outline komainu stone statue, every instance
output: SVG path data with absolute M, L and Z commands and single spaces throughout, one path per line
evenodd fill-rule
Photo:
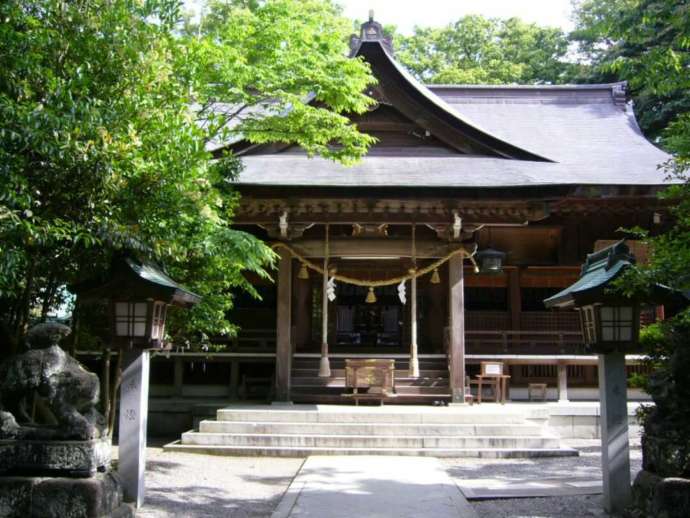
M 89 440 L 102 437 L 105 427 L 105 419 L 96 409 L 99 397 L 99 381 L 96 375 L 85 370 L 83 366 L 63 350 L 58 344 L 61 338 L 69 334 L 70 330 L 67 326 L 55 323 L 42 323 L 32 328 L 25 339 L 30 350 L 7 360 L 0 368 L 0 439 L 22 439 Z M 50 415 L 50 424 L 35 423 L 25 406 L 31 396 L 40 398 Z

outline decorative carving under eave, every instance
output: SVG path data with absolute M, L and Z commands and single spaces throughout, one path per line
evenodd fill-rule
M 292 223 L 286 227 L 281 227 L 280 223 L 278 224 L 259 224 L 258 226 L 266 231 L 271 239 L 282 240 L 291 240 L 301 238 L 306 230 L 312 227 L 315 223 Z
M 352 225 L 352 237 L 387 237 L 389 224 L 381 224 L 377 225 L 373 224 L 360 224 L 356 223 Z
M 258 225 L 267 230 L 273 239 L 290 239 L 296 237 L 308 227 L 292 228 L 298 225 L 305 225 L 322 223 L 371 225 L 392 224 L 407 224 L 454 225 L 454 212 L 462 220 L 461 231 L 469 226 L 483 224 L 512 224 L 539 221 L 550 215 L 547 202 L 487 200 L 483 201 L 473 200 L 415 199 L 328 198 L 306 198 L 298 199 L 257 198 L 243 197 L 234 220 L 237 225 L 253 224 Z M 289 217 L 287 237 L 281 237 L 279 225 L 280 216 L 289 209 Z

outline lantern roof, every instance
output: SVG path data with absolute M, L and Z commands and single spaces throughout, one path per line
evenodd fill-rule
M 606 289 L 612 286 L 612 282 L 621 275 L 624 271 L 635 263 L 635 259 L 626 243 L 622 240 L 597 252 L 588 255 L 586 260 L 582 267 L 580 278 L 575 283 L 549 298 L 544 300 L 546 308 L 571 308 L 614 299 L 621 300 L 621 295 L 613 296 L 606 293 Z
M 100 299 L 104 298 L 128 300 L 137 299 L 150 299 L 161 300 L 169 304 L 188 307 L 199 303 L 202 298 L 175 281 L 159 266 L 152 262 L 137 259 L 131 256 L 119 256 L 114 259 L 107 277 L 100 280 L 90 280 L 73 287 L 73 291 L 85 299 Z

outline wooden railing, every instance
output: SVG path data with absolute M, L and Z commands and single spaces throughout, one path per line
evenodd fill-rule
M 581 333 L 570 331 L 536 331 L 532 330 L 524 331 L 503 330 L 491 331 L 478 331 L 466 330 L 466 352 L 471 355 L 480 353 L 491 354 L 509 353 L 514 354 L 586 354 Z

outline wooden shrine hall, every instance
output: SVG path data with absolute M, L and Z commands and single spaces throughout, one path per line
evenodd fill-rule
M 360 130 L 377 137 L 367 156 L 351 168 L 320 158 L 311 158 L 295 145 L 254 145 L 242 140 L 228 146 L 245 164 L 235 184 L 242 197 L 235 218 L 236 227 L 263 238 L 279 255 L 275 285 L 256 279 L 262 302 L 237 298 L 233 319 L 243 328 L 234 347 L 241 352 L 275 350 L 275 401 L 343 402 L 346 359 L 394 359 L 397 396 L 392 402 L 464 401 L 467 376 L 474 377 L 482 360 L 504 361 L 512 387 L 525 387 L 538 380 L 565 389 L 596 386 L 595 360 L 584 348 L 575 311 L 546 311 L 542 301 L 575 281 L 586 255 L 622 238 L 618 228 L 638 226 L 655 233 L 663 229 L 667 215 L 657 195 L 666 174 L 657 166 L 670 158 L 641 135 L 624 84 L 561 86 L 503 86 L 423 85 L 395 61 L 393 43 L 384 37 L 381 25 L 370 19 L 352 41 L 352 56 L 367 60 L 379 83 L 368 92 L 377 102 L 368 113 L 351 117 Z M 660 311 L 650 309 L 645 316 L 654 319 Z M 644 260 L 644 250 L 631 248 Z

